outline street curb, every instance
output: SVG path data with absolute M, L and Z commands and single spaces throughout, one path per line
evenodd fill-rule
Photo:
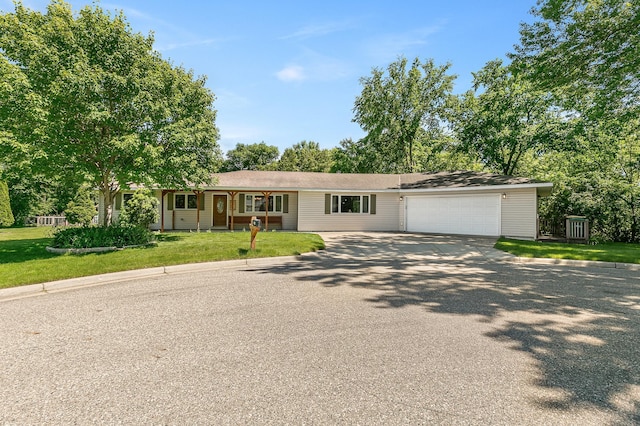
M 287 262 L 305 259 L 302 254 L 298 256 L 290 256 L 259 258 L 237 260 L 217 261 L 156 267 L 109 273 L 61 280 L 4 289 L 0 289 L 0 302 L 5 301 L 74 289 L 124 281 L 140 278 L 196 272 L 214 271 L 216 270 L 249 266 L 262 266 L 269 265 L 279 262 Z
M 578 260 L 566 259 L 542 258 L 515 257 L 508 259 L 503 259 L 504 262 L 512 263 L 527 264 L 550 265 L 599 268 L 622 269 L 636 271 L 640 271 L 640 264 L 623 263 L 599 261 Z
M 0 289 L 0 302 L 67 290 L 118 282 L 141 278 L 197 272 L 213 271 L 222 269 L 246 267 L 258 267 L 294 261 L 321 259 L 323 253 L 327 253 L 323 250 L 319 252 L 310 252 L 295 256 L 272 257 L 184 264 L 125 271 L 68 279 L 50 282 Z M 588 261 L 564 259 L 512 257 L 504 257 L 496 258 L 490 255 L 489 260 L 501 263 L 530 264 L 619 269 L 640 271 L 640 264 L 621 263 L 598 261 Z

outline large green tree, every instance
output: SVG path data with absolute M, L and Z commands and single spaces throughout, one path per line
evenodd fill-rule
M 321 149 L 318 143 L 311 141 L 304 141 L 295 144 L 290 148 L 286 148 L 278 162 L 277 169 L 281 171 L 327 172 L 331 171 L 333 160 L 333 154 L 331 149 Z
M 227 172 L 241 170 L 268 170 L 274 168 L 279 156 L 279 151 L 277 147 L 272 145 L 267 145 L 264 141 L 259 143 L 247 144 L 238 143 L 234 149 L 229 150 L 226 154 L 226 158 L 221 169 Z
M 410 65 L 406 58 L 402 57 L 389 65 L 386 70 L 373 68 L 371 76 L 361 78 L 362 92 L 355 100 L 353 121 L 358 123 L 368 135 L 359 142 L 365 145 L 365 149 L 375 154 L 376 160 L 373 165 L 373 171 L 403 173 L 419 171 L 420 167 L 416 153 L 422 145 L 427 145 L 440 138 L 442 121 L 446 119 L 446 106 L 450 97 L 455 77 L 447 74 L 450 65 L 437 66 L 432 59 L 422 62 L 417 57 Z
M 532 81 L 546 89 L 560 89 L 568 107 L 596 119 L 602 116 L 626 114 L 632 117 L 637 117 L 640 104 L 638 100 L 640 93 L 640 7 L 639 1 L 619 0 L 538 0 L 538 5 L 531 11 L 538 20 L 531 24 L 521 24 L 521 42 L 512 56 L 514 63 L 532 75 Z
M 133 32 L 122 13 L 112 16 L 96 5 L 84 7 L 76 15 L 65 1 L 53 0 L 44 14 L 26 8 L 18 1 L 14 13 L 0 14 L 0 49 L 3 63 L 18 70 L 23 92 L 16 99 L 28 99 L 37 106 L 37 117 L 31 117 L 14 105 L 18 117 L 37 122 L 37 134 L 29 136 L 17 132 L 10 138 L 1 138 L 2 150 L 28 152 L 33 172 L 74 182 L 87 182 L 99 189 L 104 198 L 104 220 L 108 224 L 114 198 L 121 188 L 131 182 L 181 188 L 190 183 L 208 183 L 220 163 L 220 152 L 217 144 L 218 134 L 215 124 L 214 95 L 205 86 L 205 79 L 163 60 L 153 49 L 153 37 Z
M 536 91 L 524 77 L 512 74 L 498 59 L 487 63 L 483 69 L 474 74 L 473 82 L 475 91 L 469 91 L 463 95 L 457 109 L 456 117 L 453 121 L 457 136 L 461 143 L 460 148 L 476 156 L 489 170 L 507 175 L 517 174 L 519 163 L 525 154 L 534 150 L 542 150 L 552 145 L 559 136 L 561 125 L 557 112 L 553 107 L 552 97 L 543 91 Z

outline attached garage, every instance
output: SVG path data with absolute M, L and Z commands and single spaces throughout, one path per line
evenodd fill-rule
M 473 195 L 414 195 L 406 197 L 406 229 L 410 232 L 496 236 L 501 235 L 501 201 L 500 194 L 475 194 Z

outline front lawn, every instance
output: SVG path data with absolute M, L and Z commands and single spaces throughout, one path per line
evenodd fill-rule
M 514 240 L 502 238 L 496 243 L 495 248 L 522 257 L 548 258 L 582 260 L 602 261 L 622 263 L 640 263 L 640 244 L 616 243 L 605 243 L 594 245 L 557 243 L 547 242 Z
M 112 272 L 161 266 L 212 261 L 295 255 L 325 248 L 320 235 L 290 232 L 258 232 L 255 252 L 250 250 L 250 232 L 205 232 L 195 233 L 181 232 L 158 234 L 158 246 L 128 249 L 114 252 L 79 255 L 57 255 L 47 252 L 44 248 L 52 242 L 51 228 L 42 227 L 38 228 L 12 228 L 0 229 L 0 289 L 9 287 Z

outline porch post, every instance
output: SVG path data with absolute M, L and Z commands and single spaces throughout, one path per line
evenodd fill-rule
M 163 233 L 164 233 L 164 201 L 165 195 L 169 192 L 165 190 L 162 190 L 161 193 L 161 225 L 160 232 Z
M 197 232 L 200 232 L 200 194 L 204 193 L 202 192 L 204 191 L 195 190 L 193 191 L 196 196 L 197 219 Z
M 262 192 L 262 193 L 265 198 L 265 207 L 266 205 L 265 212 L 265 231 L 268 231 L 268 220 L 269 202 L 269 198 L 272 193 L 273 192 Z
M 231 199 L 231 212 L 230 229 L 232 233 L 234 229 L 234 217 L 235 201 L 235 197 L 238 193 L 238 191 L 229 191 L 228 194 L 230 195 Z

